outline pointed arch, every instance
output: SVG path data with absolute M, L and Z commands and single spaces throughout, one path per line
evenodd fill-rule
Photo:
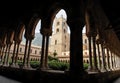
M 32 38 L 33 39 L 35 34 L 35 30 L 38 23 L 40 19 L 38 15 L 35 14 L 35 16 L 34 14 L 32 18 L 31 16 L 30 22 L 29 20 L 28 26 L 25 27 L 27 27 L 25 33 L 25 35 L 26 37 L 31 39 Z
M 51 7 L 48 9 L 48 15 L 41 20 L 46 20 L 47 25 L 46 26 L 48 26 L 48 27 L 44 27 L 44 28 L 49 28 L 52 31 L 52 24 L 53 24 L 54 19 L 56 15 L 61 9 L 64 9 L 64 10 L 67 11 L 65 10 L 67 7 L 65 7 L 67 5 L 63 3 L 58 3 L 57 2 L 51 5 Z M 49 26 L 48 26 L 49 25 Z
M 13 39 L 19 43 L 22 39 L 23 33 L 25 29 L 25 25 L 22 23 L 20 23 L 17 28 L 15 34 L 15 38 Z

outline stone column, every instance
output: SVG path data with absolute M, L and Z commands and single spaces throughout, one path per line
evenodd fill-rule
M 41 52 L 40 68 L 41 70 L 48 69 L 48 51 L 50 51 L 48 50 L 49 49 L 49 36 L 52 35 L 52 29 L 51 28 L 43 28 L 43 29 L 41 29 L 41 33 L 43 36 L 42 36 L 43 38 L 42 38 L 42 52 Z M 43 27 L 47 27 L 47 26 L 45 26 L 45 24 L 43 23 Z M 44 21 L 45 23 L 46 21 Z M 48 27 L 50 27 L 50 26 L 48 26 Z M 48 25 L 49 25 L 49 24 Z
M 71 32 L 70 37 L 70 65 L 69 72 L 74 75 L 79 75 L 85 73 L 84 71 L 83 64 L 83 50 L 82 35 L 82 30 L 83 26 L 79 25 L 81 24 L 80 20 L 74 20 L 76 19 L 72 20 L 70 24 L 69 24 Z
M 17 49 L 15 59 L 15 67 L 18 67 L 17 60 L 18 60 L 19 48 L 20 43 L 17 44 Z
M 96 19 L 94 16 L 95 13 L 91 11 L 93 10 L 90 8 L 94 7 L 91 5 L 91 7 L 86 8 L 85 16 L 86 24 L 86 34 L 89 34 L 89 32 L 93 41 L 92 44 L 93 44 L 93 48 L 90 47 L 89 49 L 90 58 L 91 60 L 90 65 L 91 67 L 92 63 L 93 63 L 93 68 L 92 71 L 95 72 L 97 71 L 98 72 L 97 60 L 96 51 L 96 37 L 97 35 L 96 22 L 95 18 Z M 95 62 L 93 62 L 92 61 L 92 57 L 91 52 L 92 54 L 91 49 L 93 50 L 93 61 Z M 89 46 L 90 46 L 90 45 L 89 44 Z
M 9 44 L 8 51 L 7 59 L 6 62 L 6 66 L 9 66 L 9 61 L 10 55 L 9 57 L 10 53 L 11 44 Z
M 2 63 L 3 61 L 3 56 L 5 47 L 2 47 L 1 56 L 1 58 L 0 65 L 4 64 Z
M 113 59 L 112 50 L 111 53 L 111 67 L 112 71 L 114 67 L 113 64 Z
M 6 61 L 8 48 L 8 43 L 5 50 L 5 52 L 3 62 L 3 66 L 6 66 Z
M 92 53 L 91 48 L 92 50 L 91 45 L 91 36 L 89 34 L 88 38 L 89 44 L 89 66 L 88 71 L 92 71 L 93 69 L 93 65 L 92 62 L 93 64 L 92 59 Z
M 117 62 L 116 58 L 117 54 L 116 53 L 114 57 L 115 61 L 115 67 L 117 70 Z
M 120 65 L 120 59 L 118 54 L 116 57 L 116 66 L 118 70 L 120 67 L 119 63 Z
M 110 69 L 110 59 L 109 50 L 110 49 L 106 48 L 107 52 L 107 61 L 108 69 Z
M 2 52 L 2 46 L 0 46 L 0 60 L 1 62 L 1 58 L 2 54 L 1 56 Z
M 44 69 L 45 67 L 44 61 L 44 57 L 45 51 L 44 52 L 45 46 L 45 35 L 42 35 L 42 45 L 41 54 L 40 65 L 40 69 Z
M 3 49 L 1 45 L 0 48 L 0 64 L 1 66 L 2 54 L 2 49 Z
M 48 66 L 48 53 L 49 41 L 49 36 L 46 36 L 46 43 L 45 56 L 45 67 L 47 70 Z
M 16 47 L 16 42 L 15 40 L 14 47 L 13 53 L 11 66 L 13 66 L 14 68 L 15 64 L 14 63 L 15 59 Z
M 27 68 L 30 68 L 30 57 L 31 45 L 32 40 L 29 40 L 29 45 L 28 49 L 27 62 L 26 61 Z
M 116 69 L 116 65 L 115 56 L 116 56 L 114 52 L 113 59 L 114 69 Z
M 92 37 L 93 43 L 93 53 L 94 65 L 94 71 L 96 72 L 100 71 L 98 69 L 97 61 L 96 48 L 96 41 L 95 43 L 96 39 L 96 34 L 94 33 Z
M 100 51 L 99 40 L 96 41 L 98 53 L 98 60 L 99 68 L 101 71 L 102 65 L 101 60 Z
M 101 46 L 102 58 L 102 70 L 101 71 L 105 72 L 106 70 L 106 66 L 105 55 L 105 51 L 103 46 L 103 42 L 102 41 Z
M 26 65 L 26 62 L 27 52 L 28 40 L 29 39 L 26 39 L 26 43 L 25 48 L 23 61 L 23 69 Z

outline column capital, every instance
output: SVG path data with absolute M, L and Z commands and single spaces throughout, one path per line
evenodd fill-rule
M 96 37 L 97 36 L 94 32 L 92 35 L 92 37 Z
M 96 42 L 96 44 L 100 44 L 101 43 L 100 39 L 97 39 Z
M 87 32 L 86 35 L 87 37 L 91 37 L 91 32 Z
M 26 32 L 25 33 L 24 38 L 25 36 L 26 40 L 33 40 L 35 36 L 36 35 L 30 35 L 30 33 Z M 18 38 L 17 41 L 20 41 Z
M 92 30 L 86 33 L 87 38 L 88 37 L 96 37 L 97 36 L 97 32 L 96 31 L 92 31 Z
M 47 36 L 51 36 L 52 35 L 52 31 L 53 30 L 49 29 L 43 28 L 45 29 L 41 29 L 40 32 L 41 34 Z
M 103 45 L 105 43 L 104 40 L 105 39 L 99 39 L 101 44 Z
M 106 44 L 103 44 L 103 48 L 107 48 Z

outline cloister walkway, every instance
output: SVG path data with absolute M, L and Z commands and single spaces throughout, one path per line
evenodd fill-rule
M 114 81 L 113 83 L 120 83 L 120 77 L 115 80 Z
M 68 74 L 63 71 L 51 70 L 37 71 L 39 70 L 25 69 L 15 68 L 5 67 L 1 67 L 0 70 L 0 83 L 57 83 L 68 82 L 72 83 L 76 82 L 91 83 L 119 83 L 120 80 L 118 78 L 117 80 L 115 79 L 120 77 L 120 72 L 119 70 L 107 72 L 95 73 L 84 73 L 84 75 L 80 76 L 72 76 Z
M 20 82 L 15 80 L 2 76 L 0 76 L 0 83 L 22 83 Z

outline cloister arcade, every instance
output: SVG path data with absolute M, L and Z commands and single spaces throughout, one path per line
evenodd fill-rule
M 28 7 L 26 7 L 26 4 L 21 1 L 19 4 L 21 5 L 14 5 L 13 3 L 13 7 L 10 7 L 10 12 L 6 12 L 2 11 L 3 12 L 0 18 L 1 23 L 0 24 L 0 50 L 1 60 L 0 65 L 1 63 L 1 69 L 0 71 L 4 71 L 4 69 L 10 67 L 12 70 L 12 68 L 16 68 L 18 55 L 19 45 L 21 43 L 22 39 L 22 34 L 26 38 L 26 42 L 22 69 L 29 69 L 30 63 L 29 65 L 30 59 L 30 53 L 31 43 L 34 38 L 35 34 L 35 29 L 37 24 L 40 19 L 41 21 L 41 25 L 40 34 L 42 34 L 42 47 L 40 59 L 40 65 L 38 69 L 35 71 L 45 71 L 49 70 L 47 62 L 49 41 L 49 38 L 52 34 L 52 27 L 53 21 L 57 12 L 61 9 L 65 9 L 67 16 L 67 24 L 69 25 L 70 29 L 70 61 L 69 70 L 65 71 L 62 74 L 68 75 L 68 77 L 73 79 L 75 79 L 71 81 L 79 80 L 80 81 L 84 79 L 87 80 L 90 78 L 91 82 L 93 79 L 87 76 L 94 73 L 96 78 L 97 78 L 96 74 L 100 79 L 102 73 L 103 77 L 108 77 L 106 78 L 101 80 L 106 82 L 106 80 L 111 79 L 117 76 L 120 76 L 119 72 L 120 62 L 119 55 L 120 57 L 120 37 L 119 30 L 120 32 L 119 25 L 119 16 L 120 15 L 116 14 L 116 16 L 108 13 L 111 13 L 113 9 L 109 5 L 108 6 L 106 1 L 102 0 L 88 0 L 69 1 L 65 0 L 61 1 L 57 0 L 55 1 L 47 0 L 38 2 L 33 1 L 29 1 L 33 3 L 28 4 Z M 83 51 L 82 34 L 82 30 L 85 25 L 86 25 L 86 34 L 88 38 L 89 44 L 89 62 L 90 66 L 88 71 L 85 71 L 83 67 Z M 9 54 L 11 45 L 14 41 L 14 49 L 12 59 L 12 63 L 13 64 L 9 65 Z M 106 5 L 111 8 L 112 10 L 110 11 L 106 10 L 105 5 Z M 91 46 L 93 46 L 93 54 L 91 51 Z M 102 54 L 99 53 L 100 49 L 102 52 Z M 101 82 L 98 78 L 97 82 Z M 9 8 L 5 9 L 3 10 L 9 10 Z M 119 13 L 115 11 L 114 9 L 114 13 Z M 102 58 L 100 61 L 100 54 Z M 113 3 L 111 0 L 111 3 L 108 2 L 110 4 Z M 17 10 L 14 8 L 16 6 Z M 25 31 L 25 34 L 22 33 Z M 114 7 L 116 3 L 114 3 Z M 107 53 L 106 55 L 105 57 L 105 53 Z M 1 10 L 1 5 L 0 8 Z M 92 41 L 93 43 L 90 42 Z M 97 48 L 98 50 L 95 49 Z M 93 61 L 92 59 L 93 56 Z

